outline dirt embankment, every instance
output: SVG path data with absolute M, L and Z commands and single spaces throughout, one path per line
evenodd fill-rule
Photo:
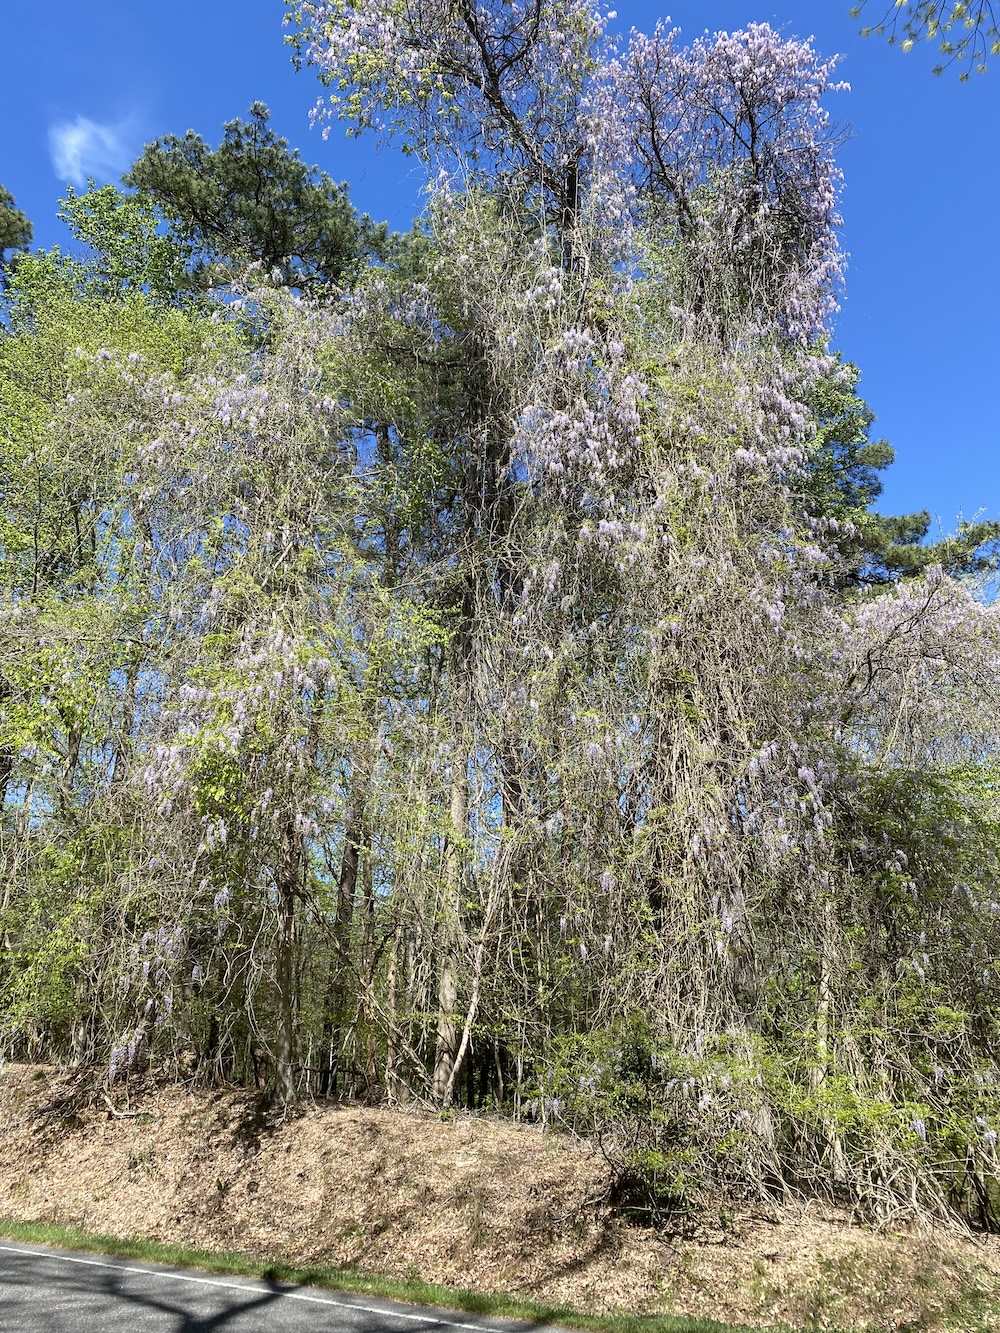
M 251 1095 L 160 1086 L 105 1102 L 67 1075 L 40 1068 L 8 1065 L 0 1075 L 0 1217 L 78 1225 L 99 1232 L 282 1258 L 300 1267 L 320 1263 L 465 1287 L 512 1292 L 534 1300 L 586 1310 L 703 1315 L 754 1326 L 783 1321 L 802 1328 L 963 1328 L 955 1313 L 971 1295 L 1000 1292 L 1000 1245 L 997 1241 L 912 1233 L 875 1235 L 814 1207 L 748 1216 L 684 1239 L 659 1236 L 609 1215 L 600 1203 L 607 1180 L 600 1154 L 577 1142 L 536 1129 L 458 1113 L 448 1120 L 423 1111 L 311 1104 L 289 1118 L 265 1114 Z

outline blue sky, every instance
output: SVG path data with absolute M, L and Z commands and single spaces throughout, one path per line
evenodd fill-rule
M 962 86 L 953 71 L 933 77 L 934 52 L 926 46 L 906 55 L 875 39 L 863 40 L 848 15 L 851 0 L 685 0 L 664 10 L 646 0 L 619 0 L 617 26 L 650 29 L 657 18 L 670 16 L 688 37 L 765 20 L 796 37 L 813 35 L 822 54 L 843 53 L 841 73 L 853 89 L 830 99 L 831 114 L 852 133 L 838 157 L 846 178 L 841 210 L 849 259 L 845 305 L 835 327 L 835 344 L 863 370 L 862 390 L 878 417 L 875 430 L 898 451 L 880 507 L 893 513 L 928 507 L 948 531 L 960 514 L 1000 517 L 1000 377 L 997 367 L 1000 326 L 1000 261 L 996 247 L 1000 189 L 1000 66 Z M 32 219 L 39 245 L 66 240 L 54 213 L 67 181 L 114 180 L 149 139 L 194 128 L 215 144 L 223 124 L 260 98 L 271 107 L 274 127 L 337 179 L 347 179 L 355 205 L 402 229 L 419 209 L 420 169 L 390 148 L 377 149 L 372 140 L 346 141 L 336 126 L 327 141 L 309 127 L 308 110 L 322 90 L 312 73 L 294 73 L 283 41 L 281 0 L 175 0 L 164 6 L 137 0 L 50 0 L 44 5 L 20 7 L 9 32 L 4 75 L 9 110 L 0 123 L 0 179 Z

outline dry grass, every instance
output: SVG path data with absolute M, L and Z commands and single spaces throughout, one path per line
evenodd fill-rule
M 0 1077 L 0 1217 L 75 1225 L 111 1235 L 272 1256 L 302 1268 L 320 1264 L 415 1278 L 449 1287 L 511 1292 L 528 1300 L 592 1312 L 669 1313 L 720 1319 L 744 1325 L 887 1330 L 1000 1329 L 987 1304 L 1000 1296 L 1000 1245 L 996 1240 L 927 1233 L 872 1234 L 823 1209 L 796 1208 L 740 1217 L 681 1239 L 636 1228 L 592 1202 L 605 1191 L 604 1163 L 588 1146 L 531 1128 L 458 1113 L 446 1121 L 426 1111 L 310 1104 L 289 1118 L 268 1111 L 246 1092 L 211 1093 L 169 1085 L 116 1096 L 113 1108 L 78 1076 L 9 1065 Z

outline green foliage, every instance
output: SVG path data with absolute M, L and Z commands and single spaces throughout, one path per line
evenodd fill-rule
M 26 215 L 17 208 L 13 196 L 0 184 L 0 267 L 6 260 L 8 251 L 25 251 L 30 244 L 32 236 L 32 226 Z
M 141 376 L 182 377 L 191 358 L 209 341 L 224 341 L 227 334 L 208 325 L 196 311 L 163 306 L 156 293 L 148 290 L 153 269 L 148 255 L 139 256 L 131 276 L 115 266 L 114 251 L 132 243 L 130 230 L 116 239 L 110 234 L 119 223 L 127 228 L 134 210 L 116 208 L 120 197 L 102 190 L 99 212 L 110 229 L 103 242 L 108 248 L 87 260 L 69 259 L 56 250 L 24 256 L 7 292 L 10 330 L 0 341 L 0 473 L 4 502 L 0 516 L 0 541 L 4 555 L 0 584 L 39 592 L 61 577 L 92 585 L 99 567 L 121 571 L 130 542 L 106 509 L 129 467 L 136 436 L 121 419 L 121 370 L 126 364 L 139 385 Z M 85 196 L 69 201 L 74 213 L 78 205 L 92 221 L 91 199 Z
M 73 233 L 75 238 L 89 248 L 86 270 L 98 294 L 109 297 L 140 290 L 151 298 L 172 299 L 186 286 L 186 268 L 191 260 L 191 244 L 162 233 L 153 202 L 141 194 L 127 195 L 110 185 L 97 187 L 92 184 L 86 193 L 77 195 L 70 187 L 59 215 Z
M 731 1188 L 753 1139 L 752 1126 L 761 1105 L 757 1062 L 736 1042 L 712 1042 L 711 1049 L 681 1051 L 643 1015 L 635 1014 L 613 1031 L 601 1031 L 558 1040 L 534 1104 L 554 1125 L 565 1125 L 595 1140 L 612 1169 L 609 1202 L 644 1225 L 672 1224 L 704 1204 L 713 1190 Z
M 818 380 L 809 404 L 814 414 L 816 433 L 810 452 L 802 493 L 808 511 L 828 532 L 839 557 L 834 573 L 840 587 L 872 586 L 918 576 L 930 566 L 940 565 L 955 576 L 981 575 L 994 568 L 1000 539 L 1000 524 L 992 521 L 961 522 L 956 533 L 928 541 L 932 516 L 926 511 L 908 515 L 884 515 L 872 509 L 883 489 L 879 474 L 892 464 L 895 452 L 886 440 L 871 440 L 868 435 L 876 416 L 856 391 L 860 373 L 855 366 L 839 362 L 831 373 Z
M 123 179 L 140 194 L 146 208 L 156 207 L 182 245 L 191 247 L 195 256 L 193 275 L 195 286 L 214 286 L 248 263 L 260 265 L 266 278 L 275 270 L 286 285 L 304 288 L 343 283 L 362 260 L 385 249 L 386 229 L 356 215 L 348 200 L 346 185 L 336 185 L 326 174 L 306 165 L 269 126 L 269 109 L 258 101 L 251 106 L 249 121 L 228 121 L 220 148 L 212 150 L 193 129 L 182 138 L 170 134 L 148 145 Z
M 88 905 L 85 897 L 67 895 L 69 882 L 79 867 L 71 849 L 59 852 L 53 848 L 39 861 L 35 891 L 19 900 L 18 920 L 0 923 L 15 943 L 0 981 L 0 1006 L 6 1031 L 51 1029 L 65 1041 L 77 1016 L 79 997 L 77 973 L 89 950 L 87 925 Z

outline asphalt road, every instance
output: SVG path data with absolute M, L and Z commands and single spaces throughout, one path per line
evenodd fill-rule
M 189 1271 L 124 1259 L 59 1250 L 0 1238 L 0 1332 L 5 1333 L 213 1333 L 395 1333 L 527 1333 L 528 1325 L 394 1303 L 317 1288 Z

